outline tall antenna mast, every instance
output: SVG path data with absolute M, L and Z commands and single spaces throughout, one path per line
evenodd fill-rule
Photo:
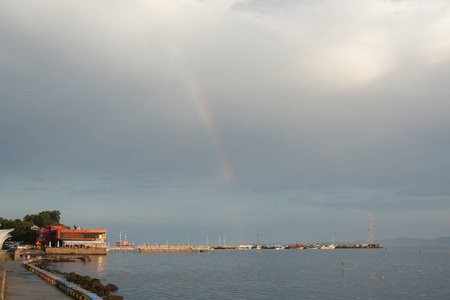
M 368 224 L 369 222 L 368 235 L 368 243 L 369 247 L 374 243 L 373 238 L 372 221 L 372 214 L 369 212 L 368 218 L 369 216 Z

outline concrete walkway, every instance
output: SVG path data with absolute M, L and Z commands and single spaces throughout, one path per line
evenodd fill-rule
M 4 256 L 1 249 L 0 252 L 0 300 L 4 300 L 5 298 L 5 293 L 6 275 L 6 271 L 4 268 L 5 263 L 4 258 Z
M 6 300 L 21 300 L 66 299 L 73 299 L 55 286 L 52 286 L 35 274 L 22 267 L 20 261 L 7 261 L 5 265 L 6 273 Z

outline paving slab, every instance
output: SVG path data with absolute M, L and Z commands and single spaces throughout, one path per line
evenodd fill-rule
M 5 265 L 6 273 L 6 300 L 33 300 L 56 299 L 73 299 L 55 286 L 51 285 L 34 273 L 29 271 L 21 266 L 21 263 L 17 261 L 7 261 Z

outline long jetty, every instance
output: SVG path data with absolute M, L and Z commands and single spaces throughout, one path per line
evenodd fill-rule
M 182 245 L 140 245 L 138 246 L 113 246 L 107 247 L 107 252 L 112 253 L 121 253 L 125 252 L 132 253 L 183 253 L 204 252 L 214 249 L 214 246 L 194 245 L 188 245 L 190 246 Z
M 207 252 L 211 250 L 232 250 L 269 249 L 346 249 L 358 249 L 381 248 L 383 247 L 378 244 L 348 244 L 334 245 L 326 247 L 326 245 L 304 245 L 301 244 L 297 245 L 187 245 L 149 245 L 127 246 L 110 246 L 106 247 L 106 251 L 110 253 L 184 253 Z

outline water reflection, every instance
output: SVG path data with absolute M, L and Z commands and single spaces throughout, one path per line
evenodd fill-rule
M 96 262 L 97 269 L 97 273 L 98 275 L 104 277 L 105 275 L 106 277 L 107 256 L 97 256 L 97 264 Z

